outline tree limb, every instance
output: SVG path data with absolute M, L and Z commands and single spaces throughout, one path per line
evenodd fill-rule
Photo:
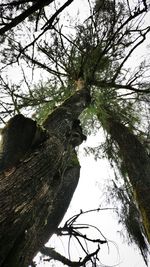
M 45 24 L 42 28 L 43 29 L 46 31 L 47 30 L 51 27 L 53 22 L 58 15 L 59 14 L 68 6 L 75 0 L 68 0 L 65 4 L 60 7 L 55 13 Z
M 144 42 L 146 38 L 146 34 L 150 31 L 150 27 L 148 27 L 145 33 L 141 33 L 143 32 L 141 31 L 140 30 L 141 34 L 138 38 L 142 37 L 142 38 L 139 42 L 134 45 L 127 55 L 121 63 L 114 76 L 112 79 L 112 81 L 115 81 L 119 74 L 123 66 L 127 60 L 135 50 L 138 46 L 139 46 Z
M 150 89 L 144 89 L 146 90 L 140 89 L 138 89 L 128 84 L 118 84 L 114 82 L 109 82 L 105 81 L 101 80 L 103 81 L 93 81 L 93 83 L 92 84 L 98 87 L 105 88 L 110 88 L 121 89 L 125 89 L 130 90 L 136 93 L 144 93 L 142 94 L 146 93 L 146 94 L 150 93 Z
M 9 23 L 7 25 L 0 29 L 0 35 L 2 35 L 6 32 L 14 27 L 24 20 L 34 12 L 38 10 L 39 9 L 40 9 L 46 5 L 48 5 L 54 1 L 55 0 L 44 0 L 42 1 L 40 0 L 38 1 L 22 13 L 16 17 Z
M 81 261 L 75 262 L 77 261 L 72 261 L 63 256 L 59 253 L 54 250 L 53 248 L 44 247 L 39 251 L 43 254 L 50 257 L 51 258 L 58 261 L 62 262 L 62 263 L 71 267 L 76 267 L 85 266 L 85 265 L 88 261 L 92 259 L 92 257 L 97 256 L 98 253 L 100 249 L 99 245 L 97 249 L 97 250 L 90 254 L 86 255 L 84 259 Z

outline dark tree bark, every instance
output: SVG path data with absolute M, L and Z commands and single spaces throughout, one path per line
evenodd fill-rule
M 111 136 L 112 139 L 118 144 L 119 148 L 120 155 L 123 161 L 126 168 L 127 173 L 133 188 L 134 192 L 135 199 L 140 211 L 147 238 L 150 243 L 150 204 L 149 206 L 150 200 L 150 159 L 148 154 L 146 150 L 139 140 L 138 140 L 137 136 L 132 133 L 129 128 L 124 125 L 114 117 L 112 113 L 111 116 L 109 111 L 108 113 L 108 117 L 104 127 Z
M 49 136 L 48 140 L 35 149 L 26 159 L 18 165 L 14 173 L 9 176 L 0 175 L 0 266 L 5 267 L 27 267 L 31 262 L 33 258 L 40 249 L 45 244 L 55 231 L 62 219 L 68 207 L 78 182 L 80 171 L 80 167 L 75 150 L 71 142 L 72 127 L 73 123 L 90 102 L 90 95 L 88 90 L 82 89 L 68 99 L 48 117 L 44 124 L 45 128 L 49 131 Z

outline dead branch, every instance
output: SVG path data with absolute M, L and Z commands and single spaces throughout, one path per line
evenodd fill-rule
M 43 247 L 40 252 L 45 255 L 50 257 L 52 259 L 62 262 L 62 263 L 71 267 L 73 267 L 86 266 L 84 265 L 94 257 L 97 257 L 98 252 L 100 251 L 100 247 L 97 248 L 93 253 L 86 255 L 84 259 L 81 261 L 72 261 L 63 256 L 59 253 L 54 250 L 53 248 Z

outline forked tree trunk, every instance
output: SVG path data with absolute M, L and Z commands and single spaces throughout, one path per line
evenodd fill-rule
M 0 175 L 0 267 L 27 267 L 31 262 L 33 258 L 40 249 L 55 232 L 65 213 L 68 207 L 78 182 L 80 171 L 80 167 L 74 147 L 70 144 L 73 123 L 90 102 L 89 90 L 83 89 L 77 92 L 67 100 L 48 117 L 44 124 L 45 128 L 49 131 L 49 139 L 34 150 L 26 160 L 18 165 L 16 171 L 9 176 Z

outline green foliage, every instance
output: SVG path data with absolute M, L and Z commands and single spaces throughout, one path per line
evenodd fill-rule
M 80 119 L 82 123 L 82 126 L 84 130 L 86 135 L 96 134 L 99 129 L 100 129 L 100 125 L 98 119 L 96 115 L 96 111 L 94 105 L 90 105 L 86 110 L 84 110 L 80 116 Z
M 130 129 L 134 130 L 135 125 L 140 123 L 140 119 L 139 114 L 136 109 L 136 105 L 134 101 L 130 100 L 119 99 L 119 96 L 116 91 L 112 88 L 105 88 L 105 90 L 100 89 L 102 88 L 97 88 L 97 90 L 95 90 L 95 96 L 94 94 L 95 100 L 95 104 L 97 107 L 97 111 L 98 117 L 100 121 L 103 124 L 104 130 L 107 126 L 107 119 L 109 118 L 109 114 L 114 116 L 115 120 L 120 121 L 125 125 L 127 125 Z
M 43 85 L 42 83 L 34 88 L 32 92 L 34 99 L 39 99 L 39 104 L 35 106 L 36 111 L 34 114 L 35 117 L 39 124 L 43 124 L 42 123 L 52 111 L 56 108 L 67 98 L 71 95 L 71 92 L 72 91 L 68 90 L 69 86 L 67 87 L 66 85 L 66 87 L 60 84 L 57 79 L 54 82 L 48 81 Z

